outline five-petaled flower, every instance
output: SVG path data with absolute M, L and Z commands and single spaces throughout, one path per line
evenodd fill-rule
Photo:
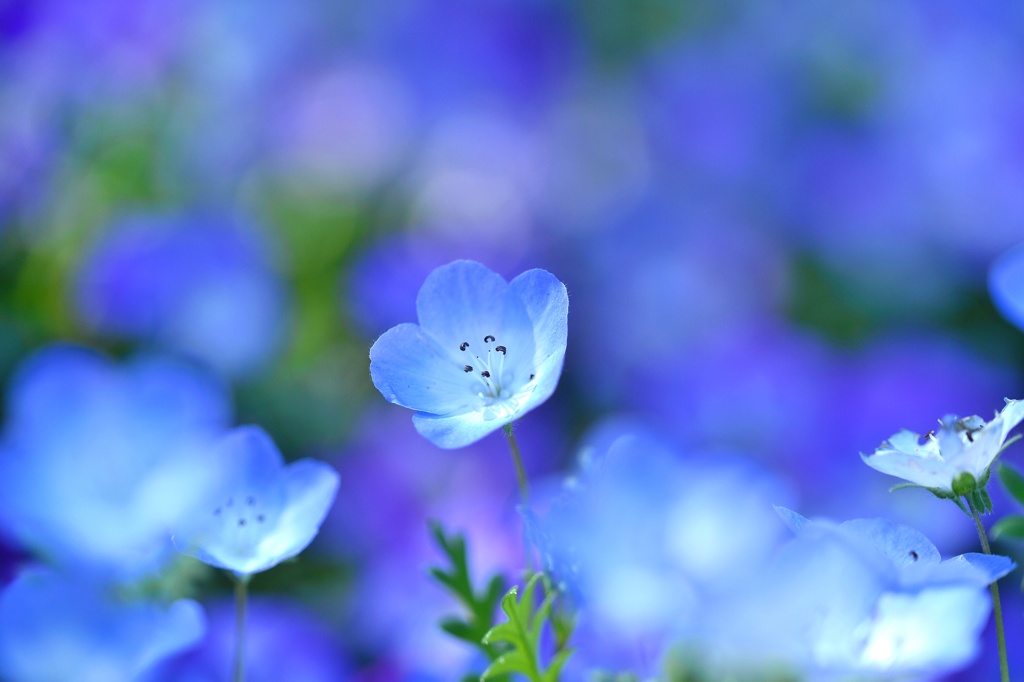
M 987 423 L 977 416 L 960 419 L 954 416 L 948 416 L 940 420 L 940 428 L 922 438 L 905 428 L 885 442 L 871 455 L 862 457 L 866 464 L 879 471 L 902 478 L 916 485 L 946 493 L 954 493 L 954 483 L 960 475 L 968 474 L 983 485 L 988 479 L 990 466 L 1006 445 L 1008 433 L 1024 419 L 1024 401 L 1006 399 L 1006 407 Z
M 416 304 L 419 324 L 403 323 L 385 332 L 370 349 L 372 382 L 388 401 L 416 411 L 413 420 L 418 431 L 441 448 L 455 448 L 468 445 L 509 423 L 546 400 L 554 391 L 561 373 L 566 348 L 568 301 L 565 285 L 548 272 L 537 268 L 523 273 L 509 282 L 480 263 L 462 260 L 438 268 L 429 275 L 418 293 Z
M 232 571 L 241 577 L 266 570 L 286 559 L 296 556 L 313 541 L 335 498 L 340 480 L 338 473 L 325 463 L 310 459 L 299 460 L 286 466 L 280 453 L 268 435 L 260 427 L 248 426 L 235 429 L 218 444 L 210 464 L 222 468 L 224 480 L 219 497 L 208 502 L 173 539 L 178 550 L 211 565 Z

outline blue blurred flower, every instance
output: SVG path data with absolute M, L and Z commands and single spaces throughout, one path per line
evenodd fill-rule
M 280 682 L 286 680 L 306 682 L 340 682 L 348 678 L 345 659 L 340 653 L 341 647 L 337 636 L 298 607 L 287 602 L 270 600 L 257 597 L 249 601 L 246 631 L 246 669 L 248 682 Z M 148 682 L 222 682 L 231 678 L 236 636 L 233 604 L 221 603 L 209 608 L 207 633 L 200 646 L 168 659 L 144 679 Z
M 881 472 L 902 478 L 920 486 L 952 492 L 954 480 L 962 473 L 971 474 L 977 482 L 987 481 L 991 464 L 1003 449 L 1009 432 L 1024 419 L 1024 401 L 1007 399 L 1005 408 L 988 424 L 976 416 L 961 419 L 951 416 L 944 417 L 937 432 L 927 434 L 923 442 L 918 434 L 904 429 L 893 436 L 869 456 L 862 455 L 864 462 Z
M 189 600 L 180 600 L 169 605 L 121 600 L 109 593 L 103 586 L 41 568 L 26 570 L 0 594 L 0 673 L 10 682 L 68 682 L 131 681 L 164 658 L 188 647 L 200 639 L 205 628 L 203 612 L 198 604 Z
M 771 506 L 791 496 L 786 484 L 741 458 L 717 456 L 712 459 L 683 457 L 662 442 L 628 424 L 612 422 L 599 427 L 580 452 L 580 472 L 567 480 L 564 493 L 552 505 L 551 511 L 529 525 L 534 540 L 539 537 L 544 569 L 565 585 L 580 610 L 580 636 L 573 641 L 579 651 L 569 666 L 629 667 L 641 675 L 654 672 L 651 667 L 673 639 L 692 639 L 718 595 L 744 583 L 766 560 L 780 539 L 780 528 Z M 649 658 L 638 660 L 637 651 L 646 651 Z
M 566 346 L 568 301 L 565 286 L 544 269 L 529 270 L 509 282 L 480 263 L 457 261 L 436 269 L 423 284 L 416 299 L 419 324 L 403 323 L 389 330 L 376 341 L 370 351 L 371 376 L 376 387 L 391 402 L 417 411 L 412 420 L 419 432 L 440 447 L 455 448 L 467 445 L 508 424 L 546 400 L 554 391 L 562 370 Z
M 207 445 L 225 429 L 231 412 L 223 387 L 205 374 L 166 359 L 142 356 L 119 366 L 86 349 L 57 345 L 40 351 L 21 366 L 13 378 L 8 397 L 8 415 L 0 447 L 0 525 L 26 547 L 54 561 L 73 565 L 80 571 L 87 565 L 112 567 L 124 572 L 148 568 L 173 553 L 169 541 L 170 529 L 215 485 L 218 473 L 205 458 Z
M 996 306 L 1005 318 L 1020 329 L 1024 330 L 1024 243 L 1004 253 L 990 268 L 988 281 L 990 294 Z
M 230 570 L 239 575 L 249 575 L 266 570 L 286 559 L 296 556 L 313 541 L 335 498 L 340 480 L 336 471 L 327 464 L 309 459 L 301 460 L 286 466 L 280 453 L 268 435 L 258 427 L 249 426 L 236 429 L 219 443 L 211 458 L 215 466 L 224 468 L 225 477 L 221 484 L 221 498 L 208 508 L 198 507 L 191 516 L 185 519 L 174 539 L 179 550 L 214 566 Z
M 191 215 L 171 216 L 144 215 L 128 218 L 112 226 L 82 263 L 76 291 L 78 310 L 87 323 L 104 334 L 154 342 L 174 351 L 197 358 L 232 377 L 249 373 L 263 367 L 280 348 L 286 327 L 287 303 L 282 281 L 272 268 L 267 248 L 253 227 L 228 217 Z
M 841 524 L 809 520 L 782 508 L 779 512 L 797 535 L 760 571 L 761 579 L 710 614 L 703 634 L 714 665 L 731 669 L 779 664 L 801 671 L 801 680 L 862 679 L 941 674 L 965 665 L 978 651 L 978 639 L 991 607 L 985 586 L 1010 572 L 1015 567 L 1010 558 L 969 553 L 943 561 L 934 545 L 919 532 L 883 519 L 859 519 Z

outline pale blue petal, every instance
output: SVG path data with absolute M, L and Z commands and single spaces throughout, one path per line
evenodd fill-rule
M 465 411 L 477 400 L 472 384 L 475 380 L 464 371 L 464 366 L 471 363 L 455 356 L 458 351 L 448 352 L 441 348 L 434 338 L 417 325 L 406 322 L 390 329 L 373 344 L 370 351 L 370 372 L 374 385 L 388 401 L 417 411 L 441 415 Z
M 340 476 L 333 468 L 325 463 L 310 459 L 302 459 L 288 466 L 284 472 L 284 491 L 286 503 L 278 523 L 273 528 L 259 543 L 254 554 L 254 560 L 240 569 L 234 569 L 241 573 L 256 573 L 267 569 L 298 554 L 306 548 L 316 536 L 334 501 L 340 484 Z
M 563 368 L 564 360 L 564 354 L 556 354 L 548 357 L 544 363 L 534 369 L 536 375 L 534 388 L 528 397 L 521 405 L 514 418 L 518 418 L 546 401 L 555 391 Z
M 465 342 L 474 350 L 484 343 L 484 338 L 489 335 L 497 336 L 501 330 L 506 295 L 508 291 L 508 283 L 499 275 L 480 263 L 466 260 L 459 260 L 437 268 L 426 279 L 417 296 L 416 306 L 419 322 L 423 329 L 438 340 L 446 351 L 457 351 L 460 345 Z
M 1024 418 L 1024 401 L 1011 399 L 1007 398 L 1005 407 L 999 415 L 1002 425 L 1000 444 L 1005 441 L 1010 431 L 1018 425 Z
M 966 563 L 982 575 L 980 586 L 987 585 L 998 580 L 1012 572 L 1016 566 L 1015 562 L 1009 557 L 998 555 L 991 555 L 979 553 L 966 553 L 953 558 L 946 563 L 955 561 Z
M 921 486 L 947 489 L 951 487 L 953 475 L 952 470 L 946 462 L 940 458 L 924 457 L 893 450 L 880 450 L 869 456 L 861 455 L 864 462 L 869 466 L 883 473 L 898 477 Z
M 463 447 L 477 441 L 514 420 L 515 416 L 504 420 L 498 419 L 485 420 L 482 412 L 474 411 L 450 416 L 438 416 L 419 413 L 413 415 L 413 423 L 418 432 L 440 448 L 451 449 Z
M 996 260 L 989 270 L 989 290 L 994 303 L 1002 315 L 1019 329 L 1024 330 L 1024 243 L 1008 251 Z
M 882 595 L 875 609 L 856 669 L 862 672 L 877 671 L 889 677 L 901 673 L 936 673 L 951 670 L 970 661 L 977 653 L 979 635 L 987 620 L 991 605 L 984 593 L 974 587 L 947 587 L 928 589 L 914 594 L 888 593 Z
M 260 489 L 272 481 L 283 464 L 283 457 L 270 437 L 260 426 L 247 425 L 236 428 L 218 442 L 213 456 L 224 469 L 230 472 L 231 485 L 236 488 Z M 230 490 L 230 494 L 241 490 Z
M 857 519 L 842 523 L 839 528 L 851 537 L 879 550 L 898 567 L 904 567 L 916 564 L 920 565 L 937 564 L 941 561 L 940 553 L 933 543 L 921 533 L 913 529 L 885 519 Z
M 567 342 L 567 333 L 568 297 L 565 285 L 547 271 L 540 269 L 533 269 L 521 274 L 511 281 L 509 286 L 522 302 L 532 323 L 536 350 L 536 364 L 541 364 L 548 358 L 557 354 L 564 355 Z
M 781 506 L 773 506 L 775 511 L 790 530 L 796 535 L 800 535 L 810 522 L 807 518 L 798 513 Z

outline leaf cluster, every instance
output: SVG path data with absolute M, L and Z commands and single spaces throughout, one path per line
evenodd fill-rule
M 504 581 L 501 575 L 494 575 L 479 593 L 474 589 L 468 565 L 465 537 L 459 533 L 447 535 L 439 523 L 433 521 L 430 526 L 432 536 L 450 564 L 447 568 L 431 567 L 431 576 L 454 595 L 465 608 L 466 614 L 462 617 L 453 616 L 443 619 L 440 624 L 441 629 L 456 638 L 468 643 L 482 651 L 490 661 L 497 661 L 507 648 L 498 643 L 485 643 L 485 637 L 491 629 L 496 611 L 505 589 Z M 478 677 L 474 675 L 464 679 L 476 681 Z M 500 676 L 496 680 L 508 679 Z
M 1000 462 L 997 472 L 1001 483 L 1005 490 L 1020 504 L 1024 506 L 1024 475 L 1016 468 L 1005 462 Z M 1024 515 L 1012 514 L 1006 516 L 993 525 L 990 531 L 992 538 L 1019 540 L 1024 540 Z
M 542 573 L 533 575 L 526 584 L 520 599 L 518 586 L 513 587 L 501 601 L 501 607 L 508 620 L 493 627 L 484 638 L 484 644 L 502 643 L 510 648 L 496 659 L 480 678 L 482 682 L 488 682 L 504 675 L 519 673 L 532 682 L 557 682 L 563 667 L 573 652 L 567 645 L 573 624 L 571 620 L 560 616 L 552 611 L 558 592 Z M 545 666 L 541 664 L 540 641 L 545 624 L 549 624 L 554 634 L 555 652 L 550 662 Z M 542 587 L 543 597 L 537 606 L 537 587 Z

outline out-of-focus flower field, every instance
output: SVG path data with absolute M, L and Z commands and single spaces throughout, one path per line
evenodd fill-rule
M 542 267 L 567 285 L 570 321 L 564 370 L 554 395 L 516 423 L 524 464 L 549 539 L 580 523 L 602 539 L 597 564 L 630 555 L 577 626 L 572 674 L 591 663 L 654 678 L 662 655 L 647 639 L 624 646 L 621 631 L 687 634 L 696 622 L 728 630 L 728 613 L 751 619 L 749 570 L 791 533 L 771 505 L 834 520 L 882 517 L 918 529 L 947 557 L 978 550 L 976 530 L 960 511 L 921 490 L 888 492 L 897 480 L 874 471 L 860 460 L 903 427 L 924 435 L 946 414 L 992 416 L 1007 398 L 1024 398 L 1024 333 L 1024 282 L 993 298 L 988 285 L 991 264 L 1024 239 L 1024 7 L 1008 2 L 955 0 L 839 3 L 688 0 L 385 0 L 366 2 L 242 0 L 0 0 L 0 375 L 4 421 L 0 438 L 0 577 L 6 585 L 28 570 L 43 594 L 0 600 L 0 679 L 74 681 L 74 667 L 20 677 L 18 671 L 90 654 L 101 682 L 220 682 L 229 679 L 234 634 L 230 583 L 221 572 L 168 550 L 165 532 L 208 484 L 203 444 L 236 425 L 260 425 L 290 462 L 310 456 L 331 464 L 342 476 L 337 500 L 309 550 L 252 578 L 249 617 L 249 682 L 449 682 L 486 667 L 482 653 L 437 628 L 459 605 L 427 572 L 443 560 L 427 522 L 465 533 L 474 575 L 502 574 L 510 587 L 545 550 L 519 505 L 516 474 L 500 431 L 462 449 L 440 449 L 416 432 L 409 411 L 387 403 L 371 382 L 368 349 L 391 326 L 416 320 L 416 293 L 434 268 L 461 258 L 479 261 L 507 278 Z M 587 452 L 623 423 L 652 438 L 651 455 L 616 475 L 640 486 L 631 492 L 612 486 L 564 517 L 552 501 L 570 480 L 587 479 Z M 52 571 L 164 602 L 185 597 L 160 624 L 141 609 L 128 624 L 86 599 L 87 587 L 52 586 Z M 1002 583 L 1012 670 L 1024 672 L 1024 605 L 1017 571 Z M 974 663 L 944 680 L 998 680 L 992 623 Z M 713 577 L 733 611 L 710 614 L 695 597 Z M 996 484 L 989 486 L 997 517 L 1020 509 Z M 51 633 L 50 611 L 64 613 L 69 636 Z M 1021 561 L 1021 545 L 997 541 L 993 550 Z M 666 449 L 687 461 L 658 468 Z M 1024 465 L 1024 453 L 1010 448 L 1002 459 Z

